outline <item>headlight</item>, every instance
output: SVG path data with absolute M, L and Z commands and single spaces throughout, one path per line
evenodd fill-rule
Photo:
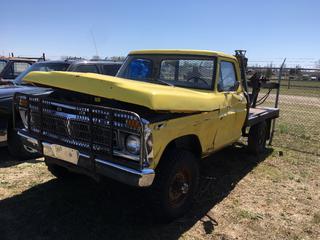
M 126 149 L 129 153 L 137 155 L 140 153 L 140 146 L 141 146 L 140 142 L 140 138 L 136 136 L 132 135 L 129 135 L 126 139 Z

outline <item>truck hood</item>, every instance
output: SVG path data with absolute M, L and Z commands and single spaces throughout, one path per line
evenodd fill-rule
M 24 79 L 24 81 L 39 84 L 43 86 L 48 86 L 87 94 L 143 106 L 156 111 L 185 112 L 211 111 L 219 108 L 218 103 L 223 101 L 217 101 L 218 99 L 224 97 L 207 90 L 195 90 L 144 82 L 103 75 L 91 73 L 57 72 L 30 72 Z

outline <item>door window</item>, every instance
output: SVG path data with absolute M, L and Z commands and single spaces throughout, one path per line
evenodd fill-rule
M 103 74 L 108 75 L 115 76 L 117 73 L 121 65 L 119 64 L 106 64 L 108 65 L 103 65 Z
M 237 86 L 237 80 L 234 65 L 233 63 L 225 61 L 221 61 L 220 64 L 220 76 L 218 84 L 218 91 L 222 92 L 225 91 L 235 91 Z
M 7 63 L 8 62 L 4 61 L 0 60 L 0 74 L 5 67 Z

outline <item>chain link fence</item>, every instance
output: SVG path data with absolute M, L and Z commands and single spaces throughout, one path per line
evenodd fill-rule
M 248 67 L 248 79 L 254 73 L 259 71 L 272 82 L 278 82 L 279 77 L 281 74 L 279 103 L 280 113 L 280 118 L 276 120 L 276 125 L 275 140 L 273 144 L 281 147 L 293 149 L 299 151 L 320 155 L 320 69 L 292 68 L 284 68 L 280 72 L 280 68 L 262 67 Z M 276 95 L 276 89 L 270 92 L 268 99 L 262 104 L 265 106 L 274 106 Z M 270 91 L 267 89 L 262 89 L 258 97 L 261 98 Z

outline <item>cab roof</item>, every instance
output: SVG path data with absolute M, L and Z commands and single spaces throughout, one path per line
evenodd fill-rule
M 149 50 L 140 50 L 132 51 L 128 54 L 130 55 L 134 55 L 155 54 L 169 54 L 180 55 L 178 54 L 185 55 L 194 55 L 207 56 L 224 57 L 234 59 L 236 59 L 237 58 L 232 55 L 217 51 L 203 50 L 199 50 L 179 49 L 151 49 Z

